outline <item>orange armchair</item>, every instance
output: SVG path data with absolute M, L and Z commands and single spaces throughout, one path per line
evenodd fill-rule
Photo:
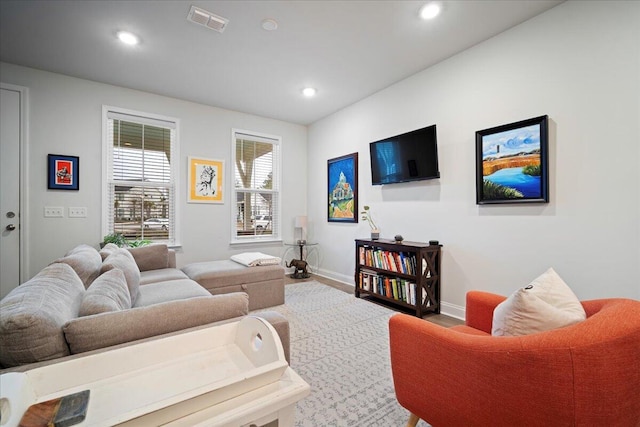
M 467 294 L 466 324 L 447 328 L 404 314 L 394 315 L 389 322 L 391 362 L 397 402 L 412 413 L 408 426 L 414 426 L 420 418 L 435 427 L 478 426 L 621 426 L 640 427 L 640 301 L 625 299 L 604 299 L 581 302 L 587 314 L 587 320 L 571 326 L 521 337 L 494 337 L 490 335 L 494 308 L 506 298 L 485 292 L 472 291 Z

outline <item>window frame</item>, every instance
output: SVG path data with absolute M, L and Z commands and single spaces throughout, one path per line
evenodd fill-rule
M 112 113 L 119 116 L 131 116 L 131 122 L 154 126 L 169 128 L 173 127 L 175 138 L 172 148 L 171 156 L 173 160 L 170 163 L 174 210 L 173 215 L 173 241 L 157 241 L 165 243 L 171 248 L 177 248 L 181 246 L 180 217 L 180 153 L 180 122 L 178 118 L 112 106 L 102 105 L 102 204 L 101 208 L 102 226 L 102 237 L 114 231 L 109 229 L 109 207 L 112 202 L 109 198 L 109 186 L 111 178 L 109 174 L 113 160 L 110 155 L 113 151 L 109 146 L 112 142 L 109 133 L 109 114 Z
M 230 245 L 240 244 L 274 242 L 282 242 L 282 211 L 281 207 L 282 195 L 282 172 L 282 137 L 280 136 L 242 129 L 231 128 L 231 166 L 229 169 L 229 180 L 231 188 Z M 235 185 L 236 179 L 236 142 L 239 135 L 243 135 L 256 138 L 257 142 L 264 142 L 273 144 L 277 149 L 277 155 L 274 155 L 272 161 L 272 189 L 268 191 L 276 197 L 275 209 L 273 209 L 271 214 L 273 222 L 272 227 L 272 233 L 268 235 L 256 235 L 238 236 L 237 229 L 236 209 L 238 190 Z M 258 193 L 266 191 L 255 188 L 250 191 Z

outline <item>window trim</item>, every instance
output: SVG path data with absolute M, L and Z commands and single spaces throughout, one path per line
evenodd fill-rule
M 140 123 L 157 126 L 159 122 L 163 122 L 162 126 L 175 130 L 175 138 L 174 151 L 171 156 L 176 160 L 171 162 L 171 171 L 174 182 L 174 220 L 175 224 L 174 231 L 174 241 L 168 246 L 175 248 L 181 246 L 180 217 L 180 205 L 181 195 L 180 186 L 180 121 L 178 118 L 106 105 L 102 105 L 102 190 L 101 221 L 102 237 L 110 233 L 108 228 L 109 220 L 107 216 L 109 203 L 107 199 L 109 193 L 108 188 L 109 176 L 108 178 L 109 162 L 110 162 L 108 144 L 110 140 L 108 121 L 110 113 L 119 119 L 126 120 L 128 116 Z
M 230 245 L 265 243 L 282 242 L 282 228 L 283 224 L 281 203 L 282 199 L 282 136 L 236 128 L 231 128 L 231 166 L 228 173 L 228 181 L 231 187 L 230 220 Z M 236 156 L 236 140 L 239 135 L 244 135 L 255 138 L 257 142 L 263 142 L 270 143 L 278 147 L 278 156 L 274 156 L 273 163 L 273 174 L 272 179 L 277 189 L 272 193 L 277 195 L 276 209 L 272 215 L 278 218 L 278 224 L 271 235 L 261 236 L 254 235 L 243 237 L 238 237 L 235 222 L 235 214 L 237 195 L 235 184 Z

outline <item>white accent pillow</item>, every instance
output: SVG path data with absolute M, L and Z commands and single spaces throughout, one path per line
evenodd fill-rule
M 546 331 L 571 325 L 586 319 L 586 314 L 579 300 L 569 287 L 551 267 L 527 286 L 518 290 L 494 309 L 492 331 L 492 336 L 517 336 L 531 334 Z

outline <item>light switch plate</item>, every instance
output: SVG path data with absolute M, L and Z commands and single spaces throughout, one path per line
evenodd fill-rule
M 69 207 L 69 217 L 72 218 L 86 218 L 87 214 L 87 208 L 85 207 Z
M 64 210 L 63 207 L 48 207 L 48 206 L 44 208 L 44 217 L 52 217 L 61 218 L 64 216 L 63 213 Z

